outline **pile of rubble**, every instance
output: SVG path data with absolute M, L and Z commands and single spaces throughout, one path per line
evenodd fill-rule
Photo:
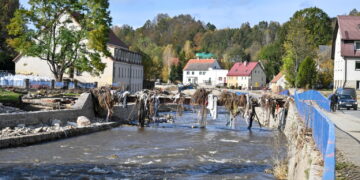
M 4 104 L 0 103 L 0 113 L 10 113 L 25 112 L 21 110 L 21 109 L 13 107 L 2 105 Z
M 0 131 L 0 137 L 2 138 L 7 137 L 11 137 L 27 135 L 34 134 L 49 132 L 55 132 L 62 131 L 75 128 L 85 127 L 93 125 L 97 125 L 100 123 L 94 123 L 92 124 L 90 120 L 84 116 L 81 116 L 77 118 L 77 122 L 70 122 L 62 123 L 62 121 L 58 120 L 52 120 L 52 121 L 51 125 L 44 125 L 30 126 L 26 127 L 24 124 L 20 124 L 13 128 L 7 127 L 1 130 Z

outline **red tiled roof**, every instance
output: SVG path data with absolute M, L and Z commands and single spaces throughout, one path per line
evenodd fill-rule
M 282 72 L 279 72 L 271 81 L 271 83 L 275 83 L 283 76 Z
M 227 76 L 250 76 L 251 73 L 259 63 L 260 62 L 251 62 L 243 63 L 239 62 L 234 64 L 228 73 Z
M 209 70 L 207 69 L 213 67 L 214 64 L 218 62 L 214 59 L 190 59 L 187 63 L 183 69 L 184 70 Z
M 338 16 L 338 23 L 341 33 L 341 39 L 344 40 L 360 40 L 360 16 Z

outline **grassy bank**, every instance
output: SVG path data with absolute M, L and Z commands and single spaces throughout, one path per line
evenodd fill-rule
M 4 89 L 0 88 L 0 102 L 3 103 L 14 103 L 19 102 L 19 97 L 22 95 L 11 91 L 8 91 Z

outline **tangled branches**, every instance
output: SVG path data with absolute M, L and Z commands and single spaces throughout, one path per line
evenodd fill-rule
M 94 103 L 95 112 L 99 115 L 100 114 L 105 110 L 107 111 L 106 121 L 107 123 L 110 119 L 113 113 L 113 108 L 115 104 L 117 101 L 111 93 L 110 88 L 104 87 L 100 87 L 102 88 L 93 89 L 90 91 L 93 97 Z

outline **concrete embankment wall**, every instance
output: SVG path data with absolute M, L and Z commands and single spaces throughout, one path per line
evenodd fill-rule
M 64 124 L 68 121 L 76 121 L 78 116 L 85 116 L 90 119 L 93 119 L 95 116 L 92 98 L 91 94 L 87 93 L 82 93 L 72 108 L 73 109 L 54 110 L 38 111 L 28 112 L 10 113 L 0 114 L 0 129 L 7 127 L 15 127 L 19 124 L 23 124 L 27 126 L 41 124 L 51 124 L 51 121 L 56 119 L 61 120 Z M 127 108 L 123 108 L 120 106 L 115 106 L 113 109 L 114 113 L 113 114 L 113 120 L 123 122 L 129 119 L 133 119 L 137 117 L 137 112 L 133 109 L 135 105 L 130 103 Z
M 304 122 L 298 114 L 295 103 L 290 103 L 288 114 L 286 120 L 286 124 L 284 129 L 284 133 L 288 140 L 288 176 L 287 174 L 289 180 L 306 179 L 322 179 L 322 158 L 321 153 L 317 150 L 314 142 L 311 136 L 311 131 L 307 130 Z M 262 124 L 268 127 L 276 129 L 280 121 L 270 115 L 268 118 L 261 108 L 257 108 L 256 110 Z M 268 122 L 267 119 L 271 119 Z

